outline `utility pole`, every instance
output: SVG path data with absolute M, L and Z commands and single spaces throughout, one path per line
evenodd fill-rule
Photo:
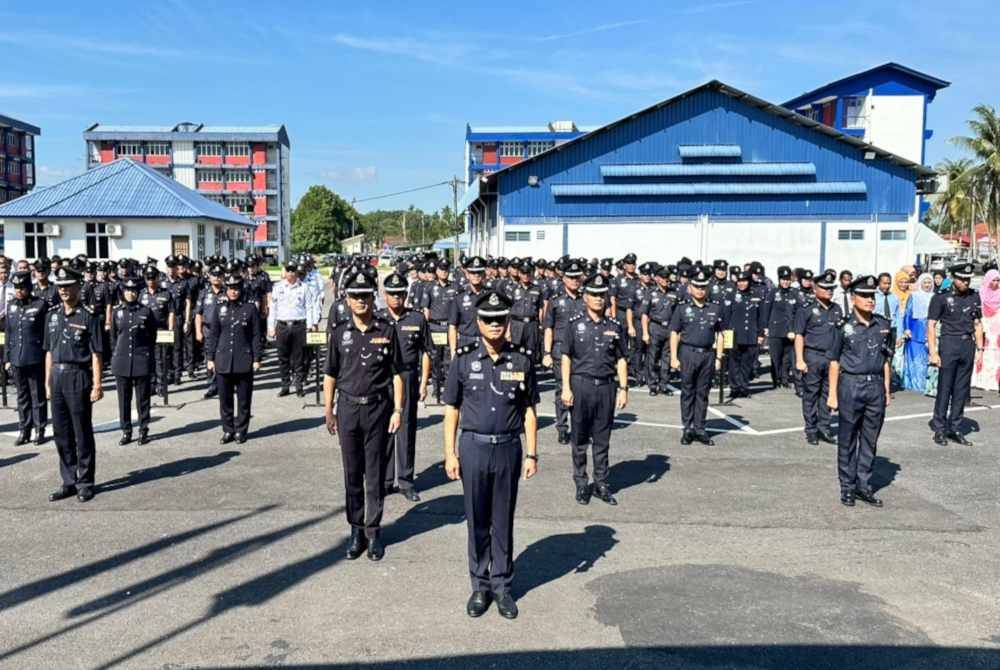
M 402 233 L 404 244 L 408 244 L 408 239 L 406 229 L 406 216 L 408 212 L 404 211 L 402 217 Z
M 454 254 L 453 259 L 456 263 L 459 255 L 459 237 L 460 233 L 459 224 L 459 214 L 457 209 L 458 197 L 458 188 L 461 183 L 457 176 L 454 176 L 450 182 L 453 192 L 453 212 L 455 219 L 453 223 L 454 241 Z

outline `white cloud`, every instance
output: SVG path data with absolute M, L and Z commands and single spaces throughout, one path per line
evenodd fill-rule
M 603 24 L 575 31 L 557 34 L 553 34 L 537 38 L 535 41 L 542 42 L 546 42 L 588 35 L 640 25 L 648 23 L 646 20 L 629 20 L 612 23 Z
M 335 168 L 321 172 L 320 177 L 325 180 L 336 182 L 360 184 L 376 182 L 378 178 L 378 172 L 376 166 L 358 166 L 360 167 L 339 168 Z
M 39 165 L 36 170 L 37 186 L 48 186 L 59 182 L 77 174 L 78 173 L 67 168 L 55 167 L 47 165 Z
M 457 42 L 433 42 L 418 40 L 406 37 L 397 38 L 385 37 L 379 37 L 373 38 L 342 34 L 333 35 L 332 42 L 355 49 L 390 55 L 394 55 L 424 62 L 445 65 L 457 65 L 471 51 L 471 47 Z

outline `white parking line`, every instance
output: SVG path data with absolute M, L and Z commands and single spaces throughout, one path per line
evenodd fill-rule
M 744 423 L 715 408 L 708 406 L 707 411 L 713 415 L 724 420 L 732 425 L 740 431 L 752 435 L 760 434 L 755 429 Z M 681 390 L 674 386 L 669 384 L 667 385 L 676 395 L 680 395 Z M 710 432 L 729 432 L 721 429 L 715 429 Z

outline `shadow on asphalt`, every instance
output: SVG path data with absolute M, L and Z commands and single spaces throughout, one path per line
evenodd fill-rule
M 512 591 L 516 598 L 520 598 L 534 589 L 561 578 L 571 573 L 581 573 L 589 571 L 599 559 L 604 557 L 619 542 L 615 537 L 615 530 L 605 525 L 588 525 L 583 532 L 551 535 L 535 542 L 524 549 L 515 561 Z
M 178 436 L 182 436 L 205 431 L 211 428 L 221 426 L 221 419 L 210 419 L 175 427 L 161 433 L 150 432 L 150 437 L 153 441 L 171 438 Z M 213 402 L 218 402 L 217 399 Z
M 873 463 L 872 473 L 869 482 L 870 485 L 875 492 L 887 487 L 893 483 L 901 469 L 900 465 L 880 456 L 876 456 Z
M 671 468 L 669 457 L 661 454 L 649 454 L 642 460 L 632 460 L 616 462 L 609 469 L 608 483 L 611 489 L 615 493 L 643 483 L 654 483 L 660 480 Z
M 250 438 L 260 438 L 282 434 L 288 434 L 300 431 L 313 429 L 324 424 L 324 418 L 321 416 L 314 416 L 289 420 L 281 423 L 266 425 L 255 431 L 251 431 L 248 436 Z
M 9 458 L 4 458 L 0 459 L 0 468 L 11 466 L 23 461 L 28 460 L 37 456 L 38 452 L 32 452 L 30 453 L 22 453 Z
M 242 453 L 237 451 L 226 451 L 212 456 L 189 457 L 139 470 L 133 471 L 122 477 L 101 483 L 97 487 L 97 493 L 104 493 L 122 489 L 163 479 L 178 477 L 224 464 Z

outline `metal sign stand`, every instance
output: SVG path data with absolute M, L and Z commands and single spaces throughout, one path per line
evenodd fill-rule
M 8 381 L 8 376 L 6 366 L 3 362 L 5 358 L 5 333 L 0 332 L 0 396 L 2 396 L 2 406 L 4 409 L 8 409 L 8 393 L 7 389 Z

